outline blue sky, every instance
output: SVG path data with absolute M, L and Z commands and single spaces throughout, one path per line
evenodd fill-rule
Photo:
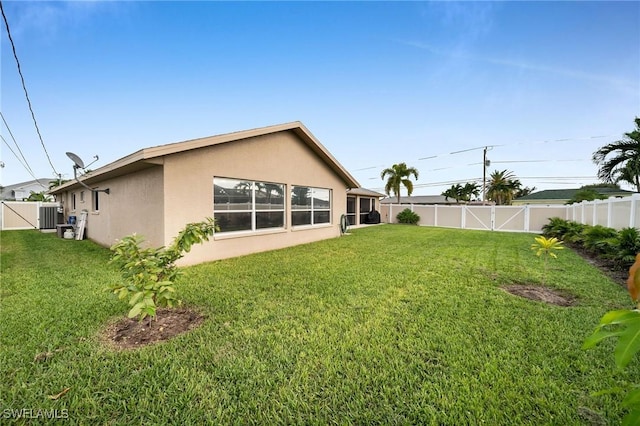
M 634 129 L 633 119 L 640 114 L 640 2 L 76 2 L 2 1 L 37 121 L 52 167 L 40 142 L 27 105 L 4 25 L 2 30 L 0 107 L 14 138 L 3 123 L 0 184 L 7 185 L 32 178 L 13 152 L 19 155 L 14 139 L 37 177 L 53 177 L 54 169 L 68 179 L 73 176 L 72 164 L 64 152 L 74 151 L 88 163 L 98 154 L 94 169 L 145 147 L 300 120 L 367 189 L 382 190 L 381 169 L 401 161 L 420 170 L 414 195 L 439 194 L 453 183 L 482 179 L 482 146 L 493 146 L 487 154 L 492 163 L 487 171 L 510 169 L 525 185 L 549 190 L 596 183 L 597 166 L 590 161 L 593 151 Z

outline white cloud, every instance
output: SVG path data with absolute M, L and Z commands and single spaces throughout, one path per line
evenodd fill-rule
M 7 17 L 12 35 L 15 40 L 22 38 L 29 37 L 52 42 L 61 31 L 78 26 L 90 24 L 92 19 L 106 12 L 114 12 L 119 11 L 131 4 L 127 2 L 116 2 L 86 1 L 55 1 L 33 2 L 9 2 L 10 7 L 5 7 Z
M 522 71 L 531 71 L 557 75 L 579 80 L 605 84 L 618 91 L 630 95 L 636 96 L 639 89 L 639 82 L 625 79 L 614 76 L 599 74 L 559 67 L 506 58 L 492 57 L 477 55 L 466 52 L 460 49 L 454 50 L 445 50 L 423 42 L 396 40 L 396 42 L 423 50 L 433 54 L 451 59 L 455 59 L 482 62 L 489 64 L 497 65 L 515 69 Z

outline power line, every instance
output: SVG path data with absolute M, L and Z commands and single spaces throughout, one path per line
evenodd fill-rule
M 497 147 L 508 147 L 522 145 L 530 145 L 563 142 L 570 142 L 614 137 L 616 135 L 596 135 L 598 136 L 576 137 L 557 139 L 542 140 L 530 142 L 520 142 L 499 144 L 487 145 L 465 149 L 417 158 L 417 161 L 429 160 L 444 157 L 455 155 L 472 151 L 484 149 L 486 147 L 492 148 Z M 385 167 L 378 165 L 376 166 L 372 166 L 360 168 L 352 171 L 356 172 Z M 555 159 L 553 160 L 540 160 L 540 162 L 567 161 L 591 161 L 589 160 L 561 160 Z M 462 166 L 453 166 L 436 169 L 431 169 L 427 171 L 436 171 L 443 170 L 446 168 L 457 168 Z M 498 163 L 498 161 L 492 161 L 492 163 Z M 514 160 L 508 162 L 519 162 Z M 508 161 L 500 161 L 505 163 Z
M 5 143 L 12 153 L 17 159 L 20 163 L 35 180 L 41 185 L 43 184 L 40 182 L 26 162 L 24 163 L 22 161 L 8 143 L 2 135 L 0 135 L 0 139 Z
M 23 165 L 33 177 L 34 173 L 25 157 L 16 140 L 4 116 L 0 110 L 0 116 L 12 139 L 18 151 L 19 152 L 24 163 Z M 13 154 L 17 156 L 13 150 L 11 150 Z M 18 160 L 20 160 L 19 157 Z
M 30 99 L 28 93 L 18 57 L 17 54 L 14 42 L 11 35 L 8 21 L 6 17 L 2 3 L 2 1 L 0 0 L 0 11 L 2 15 L 5 25 L 7 33 L 8 38 L 12 47 L 13 55 L 17 64 L 17 68 L 28 105 L 35 127 L 37 133 L 41 144 L 46 156 L 48 161 L 52 168 L 56 176 L 60 176 L 59 175 L 52 162 L 48 152 L 46 148 L 38 125 L 35 116 Z

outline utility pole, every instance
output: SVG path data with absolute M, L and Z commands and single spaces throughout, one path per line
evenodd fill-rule
M 486 202 L 486 173 L 487 167 L 491 166 L 490 165 L 490 160 L 487 159 L 487 152 L 489 148 L 489 147 L 485 146 L 483 150 L 483 175 L 482 196 L 482 204 L 484 205 Z
M 483 150 L 483 163 L 482 161 L 483 167 L 483 177 L 482 196 L 482 204 L 484 205 L 486 202 L 486 175 L 487 151 L 487 147 L 485 146 Z

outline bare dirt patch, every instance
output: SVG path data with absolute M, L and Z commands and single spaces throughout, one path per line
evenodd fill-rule
M 545 302 L 551 304 L 565 307 L 577 305 L 577 299 L 573 296 L 563 293 L 559 291 L 545 286 L 521 284 L 515 284 L 502 287 L 505 291 L 518 296 L 532 300 Z
M 179 309 L 157 309 L 156 319 L 150 321 L 147 317 L 141 322 L 136 319 L 125 318 L 110 326 L 106 329 L 103 335 L 104 340 L 110 345 L 118 349 L 134 349 L 166 340 L 195 328 L 203 322 L 204 316 L 190 309 L 183 308 Z

